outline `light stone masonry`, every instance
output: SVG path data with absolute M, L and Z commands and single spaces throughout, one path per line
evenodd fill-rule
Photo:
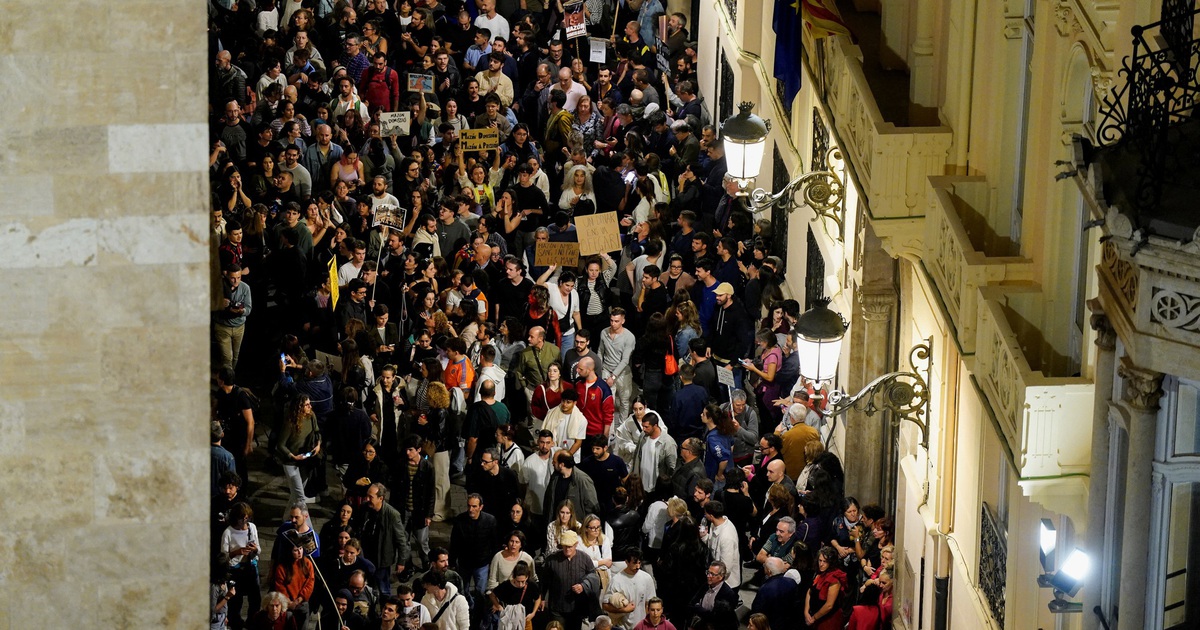
M 206 627 L 208 618 L 208 471 L 209 277 L 207 79 L 208 55 L 204 3 L 187 0 L 84 0 L 56 5 L 30 0 L 0 0 L 0 110 L 6 113 L 0 132 L 0 271 L 6 272 L 0 293 L 0 613 L 0 630 L 76 626 L 172 629 Z

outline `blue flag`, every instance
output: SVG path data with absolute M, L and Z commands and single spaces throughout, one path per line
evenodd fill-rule
M 800 5 L 800 0 L 776 0 L 774 9 L 773 26 L 776 37 L 774 68 L 774 77 L 784 83 L 784 104 L 790 104 L 801 87 L 802 67 L 802 47 Z

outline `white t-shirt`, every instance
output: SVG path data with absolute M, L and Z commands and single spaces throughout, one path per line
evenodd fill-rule
M 352 280 L 359 277 L 361 269 L 361 265 L 356 267 L 352 261 L 345 263 L 339 268 L 338 275 L 338 282 L 340 287 L 345 287 Z
M 536 451 L 530 454 L 525 460 L 519 476 L 522 483 L 527 484 L 526 503 L 528 510 L 535 514 L 544 514 L 542 502 L 553 470 L 554 448 L 547 459 L 542 459 Z
M 624 595 L 630 603 L 634 604 L 634 610 L 623 615 L 624 619 L 613 627 L 625 630 L 631 630 L 646 617 L 646 602 L 657 595 L 654 580 L 646 571 L 639 570 L 632 577 L 622 570 L 613 572 L 609 588 L 603 597 L 605 602 L 614 593 L 618 592 Z
M 565 302 L 557 283 L 546 282 L 546 285 L 549 291 L 549 304 L 554 311 L 556 316 L 560 320 L 568 315 L 568 301 L 571 313 L 576 313 L 580 312 L 580 300 L 576 290 L 572 288 Z M 563 335 L 569 334 L 575 332 L 574 325 L 574 320 L 572 316 L 567 330 L 562 331 Z
M 475 18 L 474 25 L 478 28 L 487 28 L 490 32 L 492 42 L 497 38 L 508 40 L 510 36 L 510 27 L 507 19 L 503 16 L 497 13 L 494 18 L 488 18 L 486 14 L 480 14 Z

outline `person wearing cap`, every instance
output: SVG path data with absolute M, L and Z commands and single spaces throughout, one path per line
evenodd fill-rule
M 707 337 L 712 351 L 713 358 L 719 366 L 733 367 L 736 387 L 741 389 L 741 376 L 744 371 L 740 366 L 740 361 L 749 356 L 754 331 L 754 327 L 741 303 L 734 295 L 734 288 L 728 282 L 721 282 L 716 289 L 716 305 Z
M 698 171 L 699 165 L 700 145 L 699 140 L 692 132 L 686 120 L 676 120 L 670 127 L 675 137 L 677 144 L 671 148 L 670 153 L 675 172 L 682 172 L 689 166 Z
M 579 535 L 573 531 L 566 531 L 561 536 L 559 542 L 559 550 L 548 557 L 546 561 L 543 583 L 547 612 L 567 628 L 579 628 L 590 607 L 585 589 L 585 581 L 594 573 L 595 565 L 590 556 L 578 552 Z

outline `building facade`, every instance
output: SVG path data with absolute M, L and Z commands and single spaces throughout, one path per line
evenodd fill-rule
M 1189 180 L 1189 153 L 1164 150 L 1187 140 L 1196 65 L 1193 0 L 1045 0 L 872 2 L 837 2 L 854 37 L 805 38 L 803 88 L 791 103 L 782 102 L 774 71 L 773 3 L 722 0 L 701 5 L 698 39 L 720 43 L 702 51 L 700 85 L 716 121 L 734 114 L 734 103 L 751 100 L 773 122 L 759 186 L 777 189 L 800 172 L 832 168 L 847 185 L 841 210 L 817 217 L 809 207 L 771 210 L 787 255 L 787 286 L 804 307 L 822 295 L 850 323 L 838 383 L 851 394 L 881 373 L 910 369 L 910 348 L 929 341 L 929 447 L 924 448 L 916 424 L 851 412 L 836 434 L 847 472 L 847 494 L 894 509 L 897 523 L 896 628 L 1183 628 L 1200 623 L 1200 537 L 1191 533 L 1200 516 L 1200 466 L 1197 419 L 1200 266 L 1185 193 L 1169 189 Z M 1092 561 L 1077 595 L 1039 586 L 1039 577 L 1056 574 L 1076 547 Z M 1175 172 L 1149 202 L 1136 172 Z M 1146 120 L 1163 121 L 1135 152 L 1123 138 L 1145 134 Z M 1054 531 L 1054 553 L 1042 560 L 1041 531 Z M 1171 103 L 1168 115 L 1130 103 Z M 1121 73 L 1123 63 L 1143 67 L 1143 75 Z M 1130 31 L 1146 25 L 1140 49 Z M 838 149 L 841 161 L 827 164 L 828 149 Z M 1122 183 L 1133 187 L 1126 197 L 1113 196 Z M 1136 88 L 1143 83 L 1161 86 L 1157 94 Z

